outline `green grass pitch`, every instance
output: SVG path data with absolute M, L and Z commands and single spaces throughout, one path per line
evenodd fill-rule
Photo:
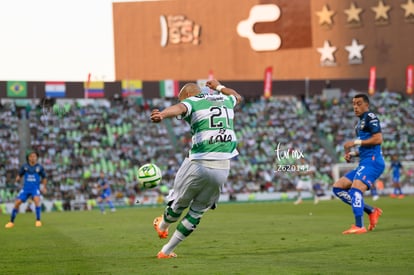
M 152 219 L 163 212 L 163 207 L 145 207 L 121 208 L 116 212 L 103 215 L 97 210 L 77 212 L 43 213 L 43 228 L 34 228 L 34 214 L 18 214 L 14 229 L 0 229 L 0 274 L 7 274 L 414 274 L 414 197 L 407 197 L 403 200 L 382 198 L 374 203 L 385 211 L 375 231 L 360 235 L 341 235 L 353 222 L 352 209 L 338 200 L 322 201 L 316 206 L 309 200 L 298 206 L 290 202 L 222 203 L 216 210 L 207 212 L 196 231 L 175 249 L 179 257 L 175 259 L 159 259 L 155 256 L 165 242 L 159 239 L 152 227 Z M 3 226 L 9 219 L 9 215 L 0 215 Z M 170 228 L 171 235 L 176 226 Z M 373 203 L 368 197 L 366 203 Z M 366 226 L 369 220 L 365 217 Z

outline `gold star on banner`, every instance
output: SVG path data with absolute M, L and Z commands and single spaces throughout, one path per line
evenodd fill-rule
M 383 19 L 388 20 L 388 11 L 392 8 L 388 5 L 384 5 L 383 1 L 381 0 L 379 0 L 378 3 L 378 5 L 370 8 L 376 13 L 375 18 L 375 20 Z
M 336 13 L 333 11 L 329 10 L 328 6 L 326 5 L 324 5 L 321 11 L 316 12 L 316 13 L 319 17 L 319 24 L 321 25 L 326 24 L 330 25 L 334 22 L 332 22 L 332 16 Z
M 351 22 L 353 21 L 360 22 L 360 18 L 359 15 L 362 11 L 362 9 L 361 8 L 357 8 L 354 2 L 352 2 L 350 8 L 345 10 L 344 12 L 346 13 L 348 17 L 347 18 L 347 22 Z
M 414 4 L 413 0 L 407 0 L 407 3 L 405 4 L 401 4 L 401 6 L 405 11 L 405 18 L 407 18 L 411 15 L 413 15 L 414 17 Z

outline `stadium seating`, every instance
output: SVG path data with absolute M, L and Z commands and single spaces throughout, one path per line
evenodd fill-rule
M 109 177 L 117 198 L 122 201 L 140 193 L 135 177 L 137 167 L 148 162 L 155 162 L 160 166 L 164 174 L 164 184 L 171 188 L 175 173 L 190 148 L 191 138 L 188 125 L 183 121 L 174 119 L 158 124 L 149 124 L 150 110 L 152 106 L 163 107 L 173 104 L 173 100 L 163 99 L 154 99 L 141 106 L 130 100 L 82 105 L 73 100 L 64 115 L 46 115 L 38 109 L 33 108 L 30 113 L 29 120 L 31 147 L 40 152 L 40 161 L 44 166 L 48 175 L 50 187 L 48 195 L 52 198 L 74 198 L 76 194 L 82 193 L 85 201 L 97 196 L 95 187 L 99 171 L 104 171 Z M 325 188 L 332 183 L 331 164 L 342 161 L 343 141 L 355 138 L 353 128 L 356 122 L 352 107 L 352 92 L 344 95 L 338 100 L 326 100 L 321 96 L 314 96 L 306 100 L 291 96 L 252 100 L 248 100 L 236 109 L 235 127 L 239 143 L 239 156 L 233 161 L 230 177 L 222 192 L 229 193 L 269 192 L 294 190 L 295 173 L 278 172 L 278 165 L 289 165 L 295 163 L 295 158 L 279 160 L 275 151 L 278 147 L 287 152 L 301 151 L 308 164 L 316 166 L 316 181 Z M 414 161 L 414 114 L 410 111 L 414 103 L 397 93 L 383 92 L 372 97 L 372 110 L 379 114 L 383 128 L 384 141 L 383 150 L 387 160 L 393 154 L 400 154 L 403 160 Z M 13 106 L 2 106 L 0 128 L 0 145 L 2 149 L 0 153 L 0 200 L 9 201 L 14 198 L 13 180 L 20 164 L 18 161 L 19 155 L 18 117 L 13 112 Z

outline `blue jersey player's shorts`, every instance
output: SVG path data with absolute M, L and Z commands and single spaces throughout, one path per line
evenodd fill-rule
M 399 175 L 395 175 L 392 177 L 392 181 L 395 183 L 399 183 L 400 181 L 400 176 Z
M 111 191 L 109 190 L 105 190 L 101 193 L 100 197 L 103 199 L 107 199 L 106 198 L 110 197 L 111 193 Z
M 17 199 L 21 200 L 22 202 L 26 202 L 26 200 L 30 197 L 34 198 L 36 196 L 40 196 L 40 190 L 37 188 L 23 188 L 19 193 L 17 196 Z
M 362 160 L 357 168 L 348 172 L 345 177 L 349 179 L 350 181 L 359 180 L 369 187 L 367 188 L 370 189 L 371 187 L 380 176 L 383 172 L 385 168 L 385 164 L 383 158 L 379 157 L 380 158 L 371 158 Z

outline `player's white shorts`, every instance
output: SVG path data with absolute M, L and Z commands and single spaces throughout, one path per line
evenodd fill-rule
M 296 189 L 305 190 L 311 190 L 313 189 L 312 182 L 311 180 L 298 180 L 296 187 Z
M 206 167 L 196 161 L 191 161 L 187 158 L 186 158 L 179 169 L 175 178 L 173 192 L 171 192 L 167 198 L 168 201 L 173 201 L 171 207 L 174 210 L 187 208 L 191 203 L 191 209 L 198 212 L 205 212 L 218 202 L 222 185 L 225 183 L 229 174 L 229 169 L 217 169 Z

